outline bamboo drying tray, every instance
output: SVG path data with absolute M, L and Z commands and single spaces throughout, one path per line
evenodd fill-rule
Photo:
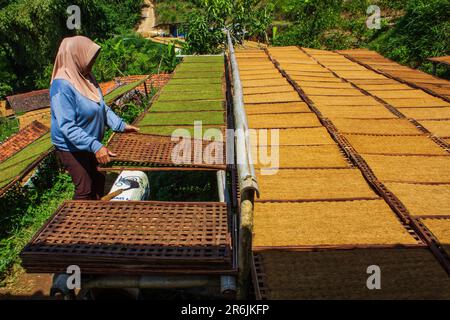
M 437 136 L 448 137 L 450 136 L 450 120 L 425 121 L 424 119 L 424 121 L 420 121 L 421 124 L 433 134 Z
M 365 90 L 376 90 L 380 91 L 383 90 L 387 91 L 396 90 L 408 90 L 412 91 L 415 90 L 406 85 L 400 84 L 361 84 L 358 86 Z
M 363 201 L 321 202 L 259 203 L 255 204 L 254 235 L 253 246 L 255 251 L 260 247 L 296 247 L 337 246 L 380 245 L 409 245 L 418 244 L 417 240 L 411 236 L 398 220 L 395 214 L 383 200 L 361 200 Z
M 380 103 L 373 98 L 369 96 L 353 97 L 338 97 L 330 99 L 329 97 L 322 97 L 316 96 L 311 99 L 315 102 L 315 103 L 324 105 L 337 106 L 345 106 L 354 105 L 358 106 L 358 105 L 362 106 L 375 105 L 381 105 Z
M 333 106 L 321 106 L 323 105 L 317 107 L 324 116 L 330 119 L 339 118 L 352 118 L 371 119 L 384 118 L 397 118 L 396 116 L 383 106 L 341 106 L 337 107 Z
M 396 156 L 374 155 L 362 155 L 379 180 L 383 181 L 432 183 L 450 183 L 450 156 Z
M 450 279 L 427 248 L 419 249 L 361 249 L 345 251 L 297 252 L 266 252 L 255 257 L 257 285 L 257 296 L 266 299 L 450 299 Z M 366 272 L 368 266 L 375 264 L 381 267 L 382 273 L 382 290 L 368 290 L 365 284 L 368 276 Z
M 408 98 L 386 98 L 382 100 L 384 100 L 391 105 L 398 108 L 407 107 L 448 107 L 450 104 L 438 98 L 431 97 L 426 99 Z
M 417 120 L 432 119 L 450 119 L 450 107 L 438 107 L 434 108 L 402 108 L 400 111 L 406 116 L 410 118 L 413 118 Z
M 385 183 L 386 187 L 397 196 L 402 203 L 406 206 L 411 215 L 418 216 L 447 215 L 450 217 L 450 184 L 444 185 L 428 185 L 405 183 Z
M 277 142 L 273 141 L 273 143 L 270 138 L 271 136 L 269 132 L 267 135 L 267 141 L 258 142 L 258 145 L 321 145 L 334 145 L 335 143 L 324 127 L 317 127 L 313 128 L 284 129 L 279 129 L 279 141 Z M 257 139 L 258 135 L 255 131 L 251 131 L 250 135 L 252 139 Z M 251 140 L 256 141 L 258 140 Z
M 294 92 L 292 86 L 286 84 L 284 85 L 277 85 L 268 87 L 264 87 L 246 88 L 242 91 L 244 91 L 244 95 L 255 94 L 277 93 L 284 92 Z
M 293 91 L 292 92 L 272 93 L 252 95 L 244 95 L 244 102 L 245 104 L 250 103 L 268 103 L 287 102 L 291 102 L 302 101 L 297 92 Z
M 331 96 L 335 97 L 340 96 L 363 96 L 363 94 L 359 90 L 348 88 L 310 88 L 304 87 L 303 90 L 307 95 L 324 96 Z
M 422 133 L 411 123 L 405 119 L 380 119 L 382 120 L 374 119 L 336 119 L 332 122 L 340 132 L 345 133 L 349 133 L 389 135 L 419 135 Z
M 387 91 L 379 90 L 369 90 L 369 94 L 370 93 L 375 96 L 379 97 L 383 99 L 388 98 L 396 99 L 411 98 L 423 99 L 427 99 L 432 96 L 420 90 L 391 90 Z
M 438 218 L 440 219 L 430 218 L 422 218 L 421 221 L 437 240 L 444 250 L 450 257 L 450 219 L 446 218 L 444 219 Z
M 280 79 L 275 81 L 272 79 L 267 79 L 263 80 L 242 80 L 242 85 L 245 91 L 245 88 L 254 87 L 263 87 L 275 85 L 277 86 L 282 85 L 286 85 L 288 84 L 287 80 L 283 79 Z
M 307 104 L 303 102 L 288 102 L 284 103 L 280 103 L 260 104 L 245 104 L 245 108 L 248 115 L 255 114 L 265 114 L 270 113 L 274 114 L 281 113 L 311 112 Z
M 340 82 L 321 82 L 310 81 L 302 83 L 302 89 L 313 88 L 322 88 L 341 89 L 349 89 L 353 88 L 350 83 Z
M 408 154 L 415 155 L 449 155 L 446 151 L 435 143 L 428 137 L 424 135 L 422 136 L 387 136 L 365 135 L 346 134 L 345 136 L 349 142 L 355 149 L 359 153 L 390 154 L 404 155 Z
M 258 161 L 254 164 L 255 168 L 265 168 L 272 167 L 277 164 L 269 163 L 274 157 L 278 157 L 278 166 L 281 168 L 344 168 L 349 167 L 349 164 L 344 157 L 336 145 L 310 146 L 279 146 L 270 147 L 253 145 L 252 152 L 252 159 L 266 159 L 265 163 Z
M 290 77 L 301 85 L 305 84 L 303 83 L 316 82 L 335 83 L 339 83 L 343 82 L 338 78 L 320 77 L 307 76 L 299 75 L 294 75 Z
M 274 115 L 270 114 L 254 115 L 248 115 L 248 124 L 250 128 L 273 128 L 312 127 L 320 127 L 321 125 L 316 115 L 312 113 L 297 113 L 293 114 L 280 114 Z
M 294 200 L 314 200 L 337 199 L 376 198 L 376 195 L 365 181 L 361 173 L 358 169 L 300 169 L 296 170 L 280 169 L 272 175 L 258 175 L 258 181 L 261 193 L 260 201 Z

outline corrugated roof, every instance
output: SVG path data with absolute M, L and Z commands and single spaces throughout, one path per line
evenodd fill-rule
M 45 108 L 50 106 L 49 89 L 41 89 L 43 90 L 38 90 L 20 94 L 10 96 L 6 97 L 9 106 L 13 109 L 15 113 L 22 112 L 26 112 L 39 109 Z

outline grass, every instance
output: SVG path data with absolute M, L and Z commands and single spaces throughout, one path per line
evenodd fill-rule
M 145 125 L 193 125 L 195 121 L 202 121 L 202 125 L 219 124 L 224 124 L 224 112 L 179 112 L 177 113 L 150 113 L 145 116 L 139 123 L 140 126 Z
M 51 147 L 50 134 L 49 132 L 19 152 L 0 164 L 0 187 L 3 187 L 11 181 L 18 175 L 29 165 L 38 158 L 39 154 L 40 155 Z
M 199 91 L 197 92 L 163 92 L 159 97 L 158 101 L 181 101 L 202 100 L 224 100 L 224 94 L 220 91 Z
M 219 111 L 224 109 L 224 101 L 190 101 L 168 102 L 162 102 L 158 101 L 152 105 L 149 112 L 159 112 L 163 111 L 167 112 L 180 111 L 189 111 L 212 110 Z
M 12 118 L 0 117 L 0 143 L 4 141 L 9 137 L 14 134 L 18 132 L 19 128 L 18 118 Z
M 150 198 L 157 201 L 219 201 L 218 197 L 216 179 L 216 172 L 176 172 L 152 172 L 148 173 L 150 186 Z
M 53 213 L 63 201 L 71 199 L 73 195 L 73 187 L 70 176 L 63 173 L 58 173 L 55 181 L 50 189 L 39 191 L 35 191 L 34 197 L 24 199 L 25 204 L 16 215 L 7 217 L 8 230 L 6 234 L 2 233 L 0 240 L 0 280 L 2 280 L 11 266 L 19 262 L 19 254 L 22 249 L 35 233 Z M 2 224 L 5 224 L 5 219 L 2 215 Z

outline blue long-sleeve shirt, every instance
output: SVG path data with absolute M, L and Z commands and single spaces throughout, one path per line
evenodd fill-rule
M 60 79 L 53 80 L 50 90 L 51 120 L 51 139 L 56 148 L 60 150 L 73 152 L 80 151 L 87 151 L 95 153 L 104 145 L 100 142 L 103 138 L 106 125 L 114 131 L 123 132 L 125 128 L 125 122 L 119 117 L 106 105 L 102 95 L 100 103 L 91 100 L 82 95 L 66 80 Z

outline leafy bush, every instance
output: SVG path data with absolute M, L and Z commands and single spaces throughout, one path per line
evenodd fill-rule
M 96 41 L 103 48 L 93 68 L 94 75 L 99 82 L 110 80 L 117 76 L 157 73 L 161 61 L 161 57 L 167 53 L 164 46 L 147 40 L 139 35 L 133 33 L 129 33 L 124 35 L 118 36 L 102 41 Z M 171 72 L 174 65 L 161 64 L 161 71 Z
M 447 15 L 450 11 L 450 2 L 446 0 L 410 0 L 406 9 L 406 13 L 398 22 L 393 29 L 382 35 L 371 44 L 370 47 L 391 58 L 403 64 L 408 64 L 413 67 L 417 67 L 421 66 L 424 70 L 429 72 L 431 69 L 431 64 L 426 61 L 426 58 L 435 56 L 450 55 L 450 42 L 447 37 L 450 33 L 450 22 Z M 450 77 L 449 71 L 440 70 L 442 76 Z
M 0 285 L 6 271 L 18 260 L 18 255 L 26 243 L 30 240 L 33 235 L 51 215 L 63 201 L 72 198 L 74 188 L 70 176 L 62 172 L 55 155 L 49 157 L 39 166 L 37 174 L 32 179 L 32 185 L 28 187 L 22 187 L 18 186 L 10 190 L 0 198 Z
M 12 118 L 0 117 L 0 143 L 2 142 L 10 136 L 18 131 L 19 127 L 19 124 L 17 119 L 16 118 Z

